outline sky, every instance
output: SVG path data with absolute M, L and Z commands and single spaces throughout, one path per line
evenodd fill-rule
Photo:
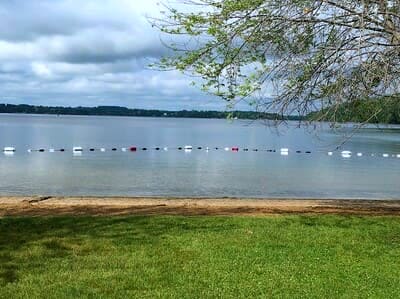
M 163 8 L 158 5 L 159 0 L 0 0 L 0 103 L 64 106 L 85 106 L 116 105 L 134 108 L 178 110 L 184 109 L 223 110 L 226 106 L 221 100 L 203 93 L 195 87 L 190 86 L 191 78 L 177 72 L 163 72 L 150 69 L 149 64 L 168 53 L 161 41 L 163 37 L 149 24 L 148 17 L 157 17 Z

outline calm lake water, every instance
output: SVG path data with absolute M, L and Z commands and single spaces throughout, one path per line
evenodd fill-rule
M 339 151 L 330 156 L 326 152 L 332 151 L 345 140 L 344 133 L 350 133 L 349 128 L 335 131 L 321 128 L 313 129 L 296 128 L 294 123 L 277 132 L 261 122 L 192 119 L 62 116 L 0 115 L 0 147 L 13 146 L 18 150 L 11 157 L 0 152 L 0 195 L 120 195 L 141 196 L 284 197 L 347 198 L 400 198 L 400 159 L 391 155 L 400 153 L 400 129 L 365 128 L 358 131 L 341 149 L 364 153 L 363 157 L 342 158 Z M 131 152 L 121 152 L 122 147 L 175 147 L 193 145 L 193 152 L 173 150 L 165 151 L 154 150 Z M 85 152 L 80 156 L 74 156 L 71 151 L 73 146 L 107 148 L 106 152 Z M 65 153 L 28 153 L 28 148 L 66 148 Z M 292 152 L 287 156 L 281 156 L 279 151 L 283 146 L 293 150 L 311 150 L 312 154 L 297 154 Z M 250 151 L 226 152 L 223 147 L 250 148 Z M 253 148 L 279 150 L 275 154 L 262 151 L 254 152 Z M 197 150 L 197 146 L 213 148 L 209 151 Z M 389 158 L 382 157 L 383 153 L 391 154 Z M 115 153 L 110 150 L 114 147 L 119 148 Z

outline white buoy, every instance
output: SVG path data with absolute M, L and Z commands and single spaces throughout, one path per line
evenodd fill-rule
M 364 155 L 361 153 L 357 153 L 358 158 L 359 157 L 362 157 Z
M 187 150 L 191 150 L 194 148 L 190 145 L 187 145 L 183 147 L 185 148 L 183 149 Z
M 14 147 L 4 147 L 4 150 L 3 150 L 6 154 L 6 152 L 11 153 L 15 152 L 16 151 Z
M 164 151 L 168 151 L 168 147 L 164 147 L 163 149 Z
M 55 149 L 49 149 L 50 154 L 51 153 L 54 153 L 55 151 Z
M 226 151 L 230 151 L 230 148 L 229 147 L 225 147 L 224 150 Z
M 208 152 L 210 150 L 209 146 L 208 148 L 207 146 L 205 150 Z
M 386 154 L 386 153 L 381 156 L 385 158 L 389 157 L 389 154 Z
M 333 154 L 333 152 L 328 152 L 328 156 L 332 156 Z
M 100 150 L 101 152 L 105 152 L 107 150 L 105 148 L 101 148 Z
M 398 155 L 395 157 L 400 158 L 400 154 L 396 154 Z
M 352 152 L 350 151 L 345 150 L 347 151 L 342 151 L 341 154 L 343 158 L 350 158 L 352 154 Z
M 289 154 L 289 149 L 287 148 L 281 148 L 280 150 L 280 154 L 283 156 L 288 156 Z
M 76 153 L 84 151 L 83 150 L 83 148 L 81 147 L 73 147 L 73 152 Z
M 26 150 L 30 153 L 33 151 L 30 149 Z
M 127 148 L 122 148 L 121 151 L 123 152 L 127 152 Z
M 10 156 L 14 155 L 15 151 L 15 148 L 13 147 L 5 147 L 4 149 L 4 153 L 6 156 Z

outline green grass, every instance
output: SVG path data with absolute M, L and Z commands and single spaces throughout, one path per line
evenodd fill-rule
M 394 298 L 400 296 L 400 218 L 384 217 L 300 216 L 254 217 L 161 217 L 106 217 L 0 218 L 0 298 L 125 298 L 129 297 L 146 298 L 246 298 L 250 297 L 309 298 Z

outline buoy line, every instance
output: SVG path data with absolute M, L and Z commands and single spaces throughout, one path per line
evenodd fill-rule
M 160 146 L 150 147 L 143 147 L 133 146 L 120 148 L 116 147 L 107 148 L 103 147 L 99 148 L 95 147 L 90 147 L 86 148 L 79 146 L 72 147 L 72 153 L 75 154 L 80 155 L 85 152 L 104 152 L 108 151 L 115 152 L 119 151 L 126 152 L 150 151 L 163 152 L 161 151 L 167 152 L 173 150 L 187 152 L 191 152 L 195 150 L 208 152 L 213 151 L 219 151 L 232 152 L 236 153 L 240 151 L 247 152 L 279 153 L 281 156 L 285 156 L 303 154 L 308 155 L 316 153 L 323 154 L 330 156 L 338 155 L 346 159 L 354 157 L 360 158 L 365 157 L 369 157 L 396 158 L 400 159 L 400 153 L 388 153 L 366 152 L 353 152 L 349 150 L 338 151 L 340 150 L 326 152 L 319 150 L 312 151 L 310 150 L 292 150 L 287 147 L 276 149 L 272 148 L 246 147 L 241 148 L 237 146 L 229 147 L 205 147 L 201 146 L 183 145 L 185 146 L 171 147 L 164 147 Z M 37 148 L 26 150 L 30 153 L 46 153 L 44 152 L 54 153 L 58 152 L 61 153 L 68 152 L 67 148 Z M 17 149 L 11 146 L 3 147 L 3 153 L 6 155 L 13 155 L 17 153 Z

